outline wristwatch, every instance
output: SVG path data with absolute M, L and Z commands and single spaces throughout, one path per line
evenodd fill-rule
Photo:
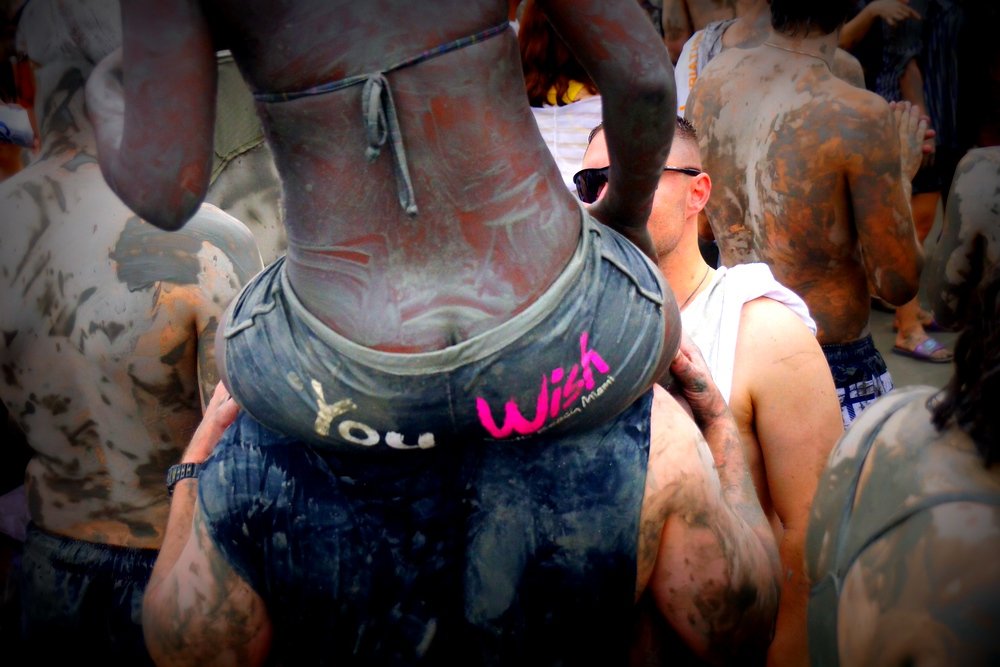
M 166 483 L 168 495 L 173 495 L 175 485 L 181 480 L 189 478 L 197 478 L 200 472 L 201 463 L 182 463 L 170 466 L 167 471 L 166 478 Z

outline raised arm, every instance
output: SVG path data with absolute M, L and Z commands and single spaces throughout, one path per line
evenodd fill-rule
M 644 10 L 635 2 L 609 3 L 598 0 L 539 0 L 539 4 L 554 27 L 595 82 L 601 94 L 603 123 L 607 139 L 611 167 L 607 191 L 603 199 L 590 208 L 591 214 L 623 234 L 656 261 L 656 255 L 646 227 L 656 187 L 673 136 L 676 99 L 673 71 L 666 49 Z
M 208 188 L 212 157 L 216 77 L 215 47 L 198 3 L 193 0 L 135 0 L 122 3 L 123 51 L 103 62 L 87 85 L 88 111 L 97 130 L 99 159 L 106 181 L 125 203 L 142 218 L 163 229 L 176 230 L 192 216 L 203 199 Z
M 270 649 L 271 625 L 263 601 L 229 565 L 215 547 L 197 510 L 197 479 L 185 479 L 177 483 L 172 499 L 166 534 L 143 599 L 143 630 L 148 650 L 158 665 L 262 665 Z M 181 461 L 199 463 L 207 458 L 229 424 L 235 419 L 238 408 L 221 383 L 216 388 L 203 419 Z
M 867 5 L 842 27 L 839 37 L 839 46 L 844 49 L 851 50 L 864 38 L 874 25 L 877 19 L 881 19 L 886 25 L 893 27 L 897 22 L 908 19 L 921 19 L 920 13 L 908 6 L 908 0 L 876 0 Z
M 774 537 L 760 507 L 745 460 L 735 423 L 692 343 L 685 341 L 671 370 L 692 409 L 705 437 L 673 398 L 657 387 L 653 406 L 651 456 L 647 485 L 661 490 L 665 520 L 659 549 L 649 586 L 659 611 L 688 645 L 703 659 L 726 664 L 753 664 L 762 662 L 772 635 L 779 596 L 779 566 Z

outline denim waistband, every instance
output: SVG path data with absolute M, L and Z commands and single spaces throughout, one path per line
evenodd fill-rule
M 585 266 L 593 243 L 591 234 L 602 235 L 602 228 L 581 206 L 581 236 L 576 249 L 563 271 L 543 294 L 534 302 L 507 321 L 488 331 L 443 349 L 416 353 L 394 353 L 377 350 L 356 343 L 332 330 L 305 308 L 288 280 L 284 264 L 278 267 L 281 293 L 286 306 L 292 315 L 314 336 L 332 349 L 354 360 L 376 369 L 398 375 L 411 375 L 450 371 L 462 365 L 480 360 L 499 351 L 510 342 L 530 331 L 559 305 L 578 279 Z M 652 293 L 633 277 L 632 281 L 641 295 L 661 307 L 665 288 L 660 271 L 644 256 L 659 284 L 660 294 Z M 229 323 L 222 335 L 230 338 L 253 324 L 251 313 L 249 318 L 235 324 Z M 610 262 L 631 278 L 631 271 L 613 256 L 604 251 L 601 258 Z M 242 288 L 244 292 L 251 288 L 252 282 Z

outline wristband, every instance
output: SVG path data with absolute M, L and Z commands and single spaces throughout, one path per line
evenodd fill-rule
M 169 467 L 166 476 L 166 483 L 168 495 L 172 496 L 176 485 L 180 480 L 191 478 L 197 478 L 200 472 L 201 463 L 181 463 Z

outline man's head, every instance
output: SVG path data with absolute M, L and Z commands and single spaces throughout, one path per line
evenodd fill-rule
M 771 26 L 779 33 L 790 35 L 802 35 L 817 31 L 824 35 L 832 33 L 846 21 L 855 4 L 853 0 L 827 0 L 812 2 L 806 2 L 802 0 L 771 0 Z
M 676 248 L 687 233 L 695 244 L 697 236 L 697 218 L 707 202 L 711 191 L 711 178 L 701 170 L 701 161 L 696 128 L 683 117 L 677 117 L 676 128 L 667 161 L 656 190 L 648 225 L 658 257 L 662 258 Z M 584 169 L 575 176 L 578 192 L 584 201 L 598 199 L 603 195 L 607 179 L 609 156 L 602 127 L 598 126 L 592 133 L 582 164 Z

